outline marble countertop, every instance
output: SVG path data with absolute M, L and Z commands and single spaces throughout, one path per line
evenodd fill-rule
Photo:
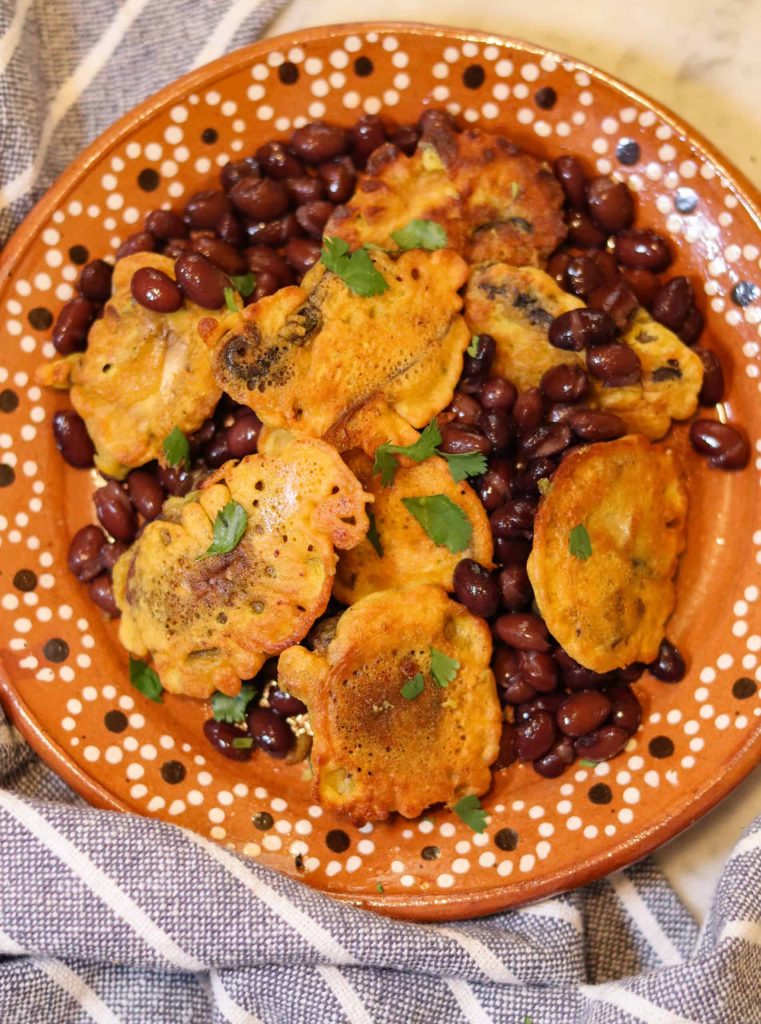
M 516 36 L 580 58 L 622 78 L 663 103 L 690 122 L 723 151 L 755 184 L 761 186 L 761 27 L 761 0 L 640 0 L 623 11 L 615 0 L 589 0 L 571 5 L 560 0 L 499 0 L 362 0 L 361 20 L 419 21 L 485 30 Z M 655 857 L 684 901 L 699 919 L 704 917 L 723 864 L 744 826 L 761 811 L 761 767 L 704 819 L 661 850 Z M 304 27 L 357 20 L 357 6 L 346 0 L 293 0 L 269 28 L 270 36 Z

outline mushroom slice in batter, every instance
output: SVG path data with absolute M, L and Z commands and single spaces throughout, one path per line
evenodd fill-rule
M 266 659 L 302 639 L 328 604 L 336 565 L 335 549 L 357 545 L 369 527 L 364 504 L 369 498 L 333 448 L 318 440 L 294 437 L 282 431 L 272 433 L 262 451 L 239 462 L 225 464 L 194 494 L 166 501 L 161 517 L 147 524 L 140 537 L 115 565 L 113 578 L 116 601 L 121 610 L 120 641 L 136 657 L 151 655 L 165 690 L 205 698 L 215 690 L 237 694 L 241 680 L 255 675 Z M 237 502 L 247 514 L 246 528 L 238 544 L 226 553 L 207 555 L 217 514 L 231 502 Z
M 648 663 L 656 657 L 667 621 L 675 605 L 674 577 L 686 534 L 687 493 L 674 455 L 637 434 L 613 442 L 593 444 L 568 455 L 554 474 L 549 491 L 542 500 L 536 516 L 533 548 L 527 565 L 537 604 L 550 632 L 571 657 L 589 669 L 602 673 L 639 661 Z
M 326 439 L 341 450 L 364 445 L 360 424 L 372 409 L 374 421 L 373 434 L 396 438 L 401 420 L 420 428 L 449 403 L 461 371 L 463 354 L 471 338 L 460 312 L 463 303 L 457 292 L 467 278 L 467 266 L 453 250 L 443 249 L 432 252 L 413 250 L 394 258 L 382 252 L 373 252 L 370 259 L 389 285 L 381 294 L 364 298 L 353 293 L 339 276 L 318 263 L 306 275 L 300 287 L 288 287 L 224 319 L 213 341 L 212 368 L 219 386 L 240 403 L 250 406 L 268 427 L 283 427 Z
M 389 143 L 374 152 L 350 202 L 333 213 L 324 232 L 345 239 L 353 249 L 369 242 L 393 248 L 392 234 L 413 219 L 435 220 L 446 229 L 449 244 L 470 263 L 496 259 L 517 265 L 543 265 L 554 248 L 564 239 L 566 231 L 562 215 L 562 191 L 548 166 L 521 151 L 504 137 L 470 129 L 459 133 L 439 122 L 425 131 L 413 156 L 407 157 Z
M 440 587 L 421 585 L 373 594 L 360 600 L 341 616 L 335 636 L 325 651 L 317 653 L 295 646 L 279 656 L 278 684 L 307 704 L 314 738 L 312 756 L 315 796 L 324 807 L 344 812 L 357 822 L 384 819 L 394 810 L 412 819 L 433 803 L 452 803 L 465 795 L 482 794 L 490 787 L 490 765 L 497 756 L 501 731 L 500 707 L 490 666 L 491 640 L 488 625 L 451 600 Z
M 185 433 L 193 433 L 210 416 L 222 393 L 211 372 L 205 338 L 216 328 L 220 313 L 204 309 L 186 299 L 176 312 L 162 313 L 149 310 L 133 299 L 130 280 L 139 268 L 157 268 L 174 280 L 174 262 L 167 256 L 142 251 L 119 260 L 114 268 L 111 297 L 106 304 L 102 315 L 89 330 L 87 349 L 42 366 L 37 377 L 44 385 L 70 389 L 72 405 L 83 418 L 96 448 L 95 464 L 102 472 L 121 479 L 131 469 L 160 456 L 163 441 L 175 426 Z

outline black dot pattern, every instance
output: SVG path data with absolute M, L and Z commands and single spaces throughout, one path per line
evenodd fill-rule
M 186 768 L 182 763 L 176 760 L 169 760 L 162 765 L 160 770 L 163 780 L 169 784 L 174 785 L 181 783 L 184 779 L 186 775 Z
M 299 69 L 295 64 L 289 61 L 287 61 L 280 65 L 278 72 L 279 79 L 283 84 L 290 85 L 296 83 L 299 78 Z
M 733 684 L 732 689 L 732 693 L 735 698 L 739 700 L 747 699 L 753 696 L 757 691 L 757 684 L 751 677 L 739 677 Z
M 160 181 L 160 177 L 157 171 L 152 168 L 145 168 L 139 172 L 137 179 L 137 183 L 140 189 L 146 192 L 150 192 L 154 191 L 158 188 Z
M 609 804 L 612 800 L 612 792 L 609 786 L 604 783 L 599 783 L 594 785 L 589 789 L 588 794 L 590 801 L 595 804 Z
M 367 56 L 359 56 L 354 62 L 354 70 L 356 75 L 360 77 L 366 77 L 372 74 L 374 70 L 373 62 Z
M 557 94 L 555 89 L 550 86 L 544 86 L 537 90 L 534 96 L 534 102 L 540 109 L 549 110 L 553 108 L 557 101 Z
M 734 303 L 741 307 L 745 307 L 749 305 L 761 295 L 761 289 L 754 283 L 750 281 L 739 281 L 733 288 L 731 294 L 731 298 Z
M 673 755 L 674 751 L 674 744 L 670 737 L 666 736 L 656 736 L 650 742 L 648 747 L 650 755 L 656 758 L 661 759 L 667 758 Z
M 690 213 L 694 211 L 698 204 L 698 196 L 694 189 L 686 186 L 676 188 L 674 201 L 677 211 L 684 213 Z
M 15 479 L 15 473 L 13 468 L 6 464 L 0 464 L 0 487 L 7 487 L 14 483 Z
M 5 389 L 0 392 L 0 412 L 7 413 L 11 413 L 16 410 L 19 404 L 19 397 L 17 393 L 11 389 Z
M 465 69 L 462 77 L 463 83 L 467 88 L 475 90 L 482 86 L 486 77 L 484 69 L 480 64 L 474 64 Z
M 219 136 L 217 130 L 212 127 L 206 127 L 201 134 L 201 141 L 207 144 L 212 144 L 217 142 Z
M 639 161 L 641 153 L 639 144 L 633 139 L 627 137 L 619 140 L 616 147 L 616 156 L 619 163 L 628 166 L 634 165 Z
M 509 852 L 515 850 L 518 844 L 519 838 L 518 833 L 510 828 L 502 828 L 495 834 L 494 839 L 495 845 L 501 850 Z
M 55 663 L 60 663 L 66 660 L 69 654 L 69 646 L 66 641 L 60 638 L 52 638 L 46 642 L 43 648 L 43 654 L 48 661 Z
M 33 570 L 23 569 L 15 573 L 13 580 L 13 584 L 16 589 L 23 592 L 31 592 L 37 587 L 37 575 Z
M 109 731 L 115 733 L 120 733 L 126 730 L 128 723 L 127 717 L 122 711 L 115 709 L 107 711 L 104 717 L 104 724 Z
M 433 861 L 439 858 L 441 854 L 440 848 L 434 845 L 424 846 L 421 852 L 422 859 L 426 861 Z
M 349 836 L 345 831 L 339 829 L 329 830 L 326 836 L 326 844 L 331 851 L 338 854 L 345 852 L 349 847 L 351 842 Z
M 89 256 L 89 251 L 85 246 L 77 244 L 70 247 L 68 253 L 71 262 L 77 265 L 83 265 L 88 262 Z
M 53 322 L 53 316 L 50 310 L 44 307 L 35 307 L 29 311 L 27 318 L 30 324 L 34 329 L 43 331 L 49 329 Z
M 272 815 L 265 811 L 264 812 L 260 812 L 253 816 L 252 821 L 255 828 L 260 831 L 267 831 L 273 827 L 274 821 Z

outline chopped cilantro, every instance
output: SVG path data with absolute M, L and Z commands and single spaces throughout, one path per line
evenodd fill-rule
M 230 552 L 238 545 L 245 531 L 247 523 L 247 514 L 244 508 L 238 503 L 230 500 L 217 514 L 213 528 L 213 542 L 201 557 Z
M 256 283 L 255 277 L 251 272 L 244 275 L 231 275 L 229 279 L 238 293 L 244 297 L 251 295 L 254 290 Z
M 479 476 L 485 474 L 488 468 L 486 456 L 479 452 L 453 455 L 442 453 L 448 464 L 454 482 L 460 482 L 468 477 Z
M 155 670 L 144 661 L 130 656 L 129 661 L 129 676 L 131 684 L 146 697 L 155 702 L 161 702 L 163 688 L 159 677 Z
M 592 554 L 592 547 L 590 538 L 586 528 L 583 524 L 578 524 L 570 530 L 569 545 L 569 551 L 572 556 L 582 561 L 587 560 Z
M 247 706 L 256 695 L 257 691 L 256 687 L 244 685 L 236 696 L 229 696 L 220 692 L 215 692 L 211 699 L 211 703 L 214 720 L 240 725 L 245 719 Z
M 482 807 L 477 796 L 473 795 L 467 795 L 452 806 L 452 809 L 464 823 L 474 831 L 478 833 L 483 833 L 486 827 L 486 813 Z
M 184 433 L 176 425 L 163 441 L 162 447 L 167 466 L 174 467 L 182 463 L 188 468 L 190 461 L 189 443 Z
M 373 472 L 381 474 L 381 481 L 383 486 L 387 486 L 392 482 L 398 465 L 395 455 L 403 455 L 417 462 L 421 462 L 436 454 L 436 448 L 442 440 L 441 434 L 436 420 L 432 419 L 414 443 L 406 446 L 400 446 L 389 443 L 381 444 L 376 451 Z
M 434 543 L 439 546 L 444 546 L 453 553 L 456 554 L 466 549 L 470 543 L 473 530 L 471 522 L 465 512 L 447 496 L 443 494 L 421 497 L 402 498 L 402 503 L 418 522 Z
M 424 678 L 422 673 L 417 673 L 414 677 L 410 679 L 402 686 L 400 691 L 403 697 L 408 700 L 414 700 L 421 694 L 424 688 Z
M 367 508 L 367 514 L 370 525 L 368 531 L 367 538 L 375 550 L 378 556 L 382 558 L 384 553 L 377 527 L 374 515 L 371 508 Z
M 377 892 L 381 894 L 385 892 L 383 884 L 379 882 L 376 887 Z
M 471 341 L 467 348 L 467 354 L 472 357 L 476 357 L 478 353 L 480 339 L 480 335 L 475 335 L 471 337 Z
M 598 762 L 586 759 L 582 759 L 578 762 L 581 766 L 594 768 Z
M 236 294 L 234 289 L 230 287 L 224 287 L 224 296 L 227 309 L 233 312 L 239 312 L 239 307 L 236 301 Z
M 232 740 L 232 747 L 236 749 L 249 749 L 253 746 L 254 742 L 253 738 L 249 736 L 240 736 L 242 737 L 237 737 Z
M 354 253 L 350 253 L 348 244 L 342 239 L 331 237 L 325 237 L 320 261 L 331 271 L 337 274 L 352 292 L 363 297 L 375 296 L 382 293 L 388 289 L 388 283 L 372 262 L 368 250 L 364 247 L 357 249 Z
M 431 666 L 431 673 L 435 681 L 440 687 L 445 688 L 453 681 L 461 664 L 455 659 L 449 657 L 437 649 L 432 646 L 430 650 Z
M 418 248 L 429 250 L 434 250 L 446 247 L 448 243 L 447 233 L 443 227 L 435 221 L 423 219 L 413 219 L 405 226 L 391 233 L 391 237 L 403 251 Z

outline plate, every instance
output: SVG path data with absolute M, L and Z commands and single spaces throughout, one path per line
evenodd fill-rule
M 4 341 L 0 369 L 0 686 L 11 717 L 36 751 L 80 793 L 96 805 L 151 816 L 189 828 L 342 899 L 399 917 L 440 920 L 485 914 L 578 885 L 639 859 L 706 812 L 758 762 L 761 753 L 760 634 L 761 504 L 758 499 L 761 442 L 759 202 L 750 185 L 686 125 L 635 91 L 586 65 L 522 42 L 474 32 L 405 24 L 356 24 L 300 32 L 252 45 L 188 75 L 139 106 L 93 144 L 51 189 L 7 245 L 2 261 L 0 315 Z M 668 632 L 690 659 L 687 679 L 671 686 L 646 676 L 634 687 L 644 706 L 644 726 L 619 758 L 596 766 L 577 764 L 559 780 L 543 780 L 526 764 L 498 773 L 484 804 L 491 818 L 485 834 L 475 834 L 445 808 L 412 822 L 398 818 L 359 829 L 313 804 L 302 765 L 286 766 L 261 755 L 242 765 L 217 756 L 202 736 L 205 705 L 168 695 L 159 707 L 131 688 L 114 624 L 106 621 L 65 567 L 69 539 L 90 518 L 93 479 L 64 465 L 53 445 L 49 421 L 67 400 L 34 385 L 35 367 L 52 353 L 48 329 L 85 260 L 112 252 L 152 208 L 177 204 L 214 181 L 219 166 L 315 117 L 350 124 L 364 111 L 407 123 L 429 104 L 446 105 L 469 123 L 504 131 L 524 147 L 543 156 L 577 152 L 599 173 L 615 172 L 636 191 L 640 223 L 670 234 L 678 254 L 674 272 L 688 274 L 697 287 L 710 334 L 728 372 L 727 414 L 747 427 L 757 462 L 740 474 L 712 470 L 689 451 L 683 426 L 675 431 L 690 473 L 689 545 L 680 567 L 678 609 Z

